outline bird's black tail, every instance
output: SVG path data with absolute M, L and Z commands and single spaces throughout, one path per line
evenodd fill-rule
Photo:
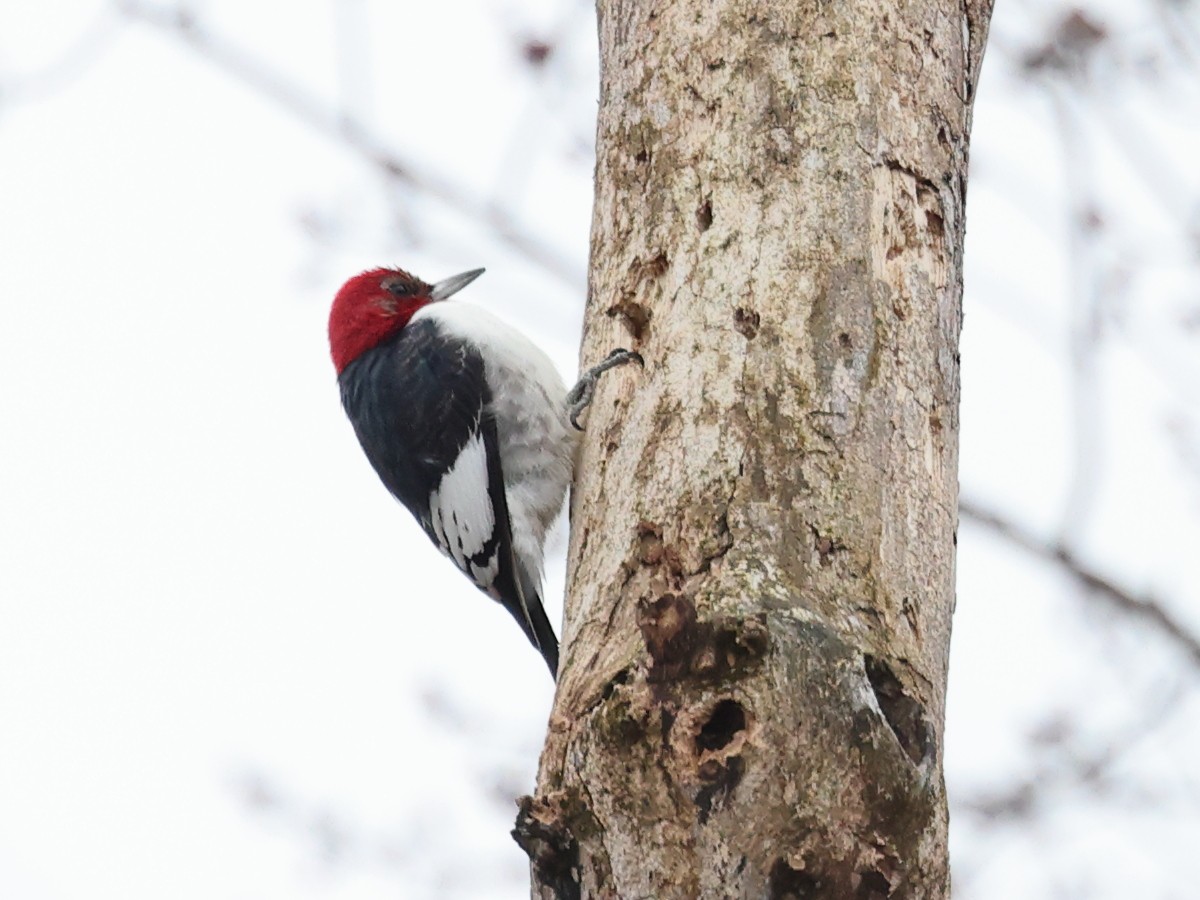
M 489 497 L 492 504 L 496 526 L 495 540 L 499 555 L 499 566 L 493 582 L 485 590 L 505 607 L 515 619 L 530 642 L 542 655 L 550 670 L 552 677 L 556 677 L 558 662 L 558 643 L 551 625 L 545 613 L 540 595 L 540 573 L 527 572 L 513 546 L 508 503 L 502 464 L 498 450 L 499 440 L 495 417 L 489 413 L 480 420 L 480 428 L 484 430 L 487 455 Z
M 520 610 L 510 609 L 530 641 L 541 653 L 547 664 L 552 676 L 556 677 L 559 658 L 559 650 L 557 638 L 545 612 L 537 582 L 524 568 L 519 561 L 514 559 L 515 579 L 521 606 Z

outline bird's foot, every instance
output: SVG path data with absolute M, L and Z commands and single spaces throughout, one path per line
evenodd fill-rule
M 644 360 L 637 352 L 624 349 L 615 349 L 601 362 L 584 372 L 574 387 L 568 392 L 567 399 L 570 422 L 576 430 L 583 430 L 577 419 L 590 404 L 600 375 L 612 368 L 634 361 L 644 366 Z

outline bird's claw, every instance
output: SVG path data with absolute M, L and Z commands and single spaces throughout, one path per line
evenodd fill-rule
M 616 348 L 599 364 L 590 370 L 598 374 L 610 368 L 632 361 L 636 361 L 639 365 L 644 367 L 644 360 L 640 353 L 622 348 Z
M 590 388 L 584 397 L 571 406 L 569 414 L 569 420 L 572 426 L 578 431 L 582 432 L 585 428 L 578 422 L 578 417 L 590 403 L 592 391 Z
M 638 352 L 619 348 L 612 351 L 605 359 L 582 374 L 574 387 L 568 392 L 567 399 L 569 410 L 569 421 L 576 430 L 582 431 L 583 427 L 578 423 L 578 418 L 591 403 L 599 376 L 609 369 L 631 362 L 635 362 L 644 367 L 644 359 Z

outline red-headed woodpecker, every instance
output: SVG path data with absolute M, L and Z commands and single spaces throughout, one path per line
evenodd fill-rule
M 600 372 L 640 356 L 625 350 L 615 351 L 568 392 L 551 360 L 524 336 L 483 309 L 465 303 L 440 303 L 476 279 L 484 269 L 473 270 L 431 285 L 400 269 L 377 268 L 353 277 L 338 291 L 330 313 L 329 338 L 344 407 L 367 457 L 388 490 L 414 515 L 430 538 L 477 586 L 507 608 L 555 674 L 559 647 L 540 598 L 545 534 L 561 509 L 573 473 L 577 417 L 588 402 Z

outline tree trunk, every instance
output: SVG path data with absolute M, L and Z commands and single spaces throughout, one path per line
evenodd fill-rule
M 793 0 L 600 0 L 601 93 L 590 287 L 583 358 L 591 363 L 618 345 L 640 349 L 646 364 L 605 375 L 590 413 L 574 497 L 564 659 L 535 798 L 524 800 L 514 835 L 531 855 L 535 897 L 702 898 L 940 898 L 948 895 L 947 818 L 941 763 L 946 668 L 954 593 L 962 237 L 970 104 L 990 11 L 986 0 Z

